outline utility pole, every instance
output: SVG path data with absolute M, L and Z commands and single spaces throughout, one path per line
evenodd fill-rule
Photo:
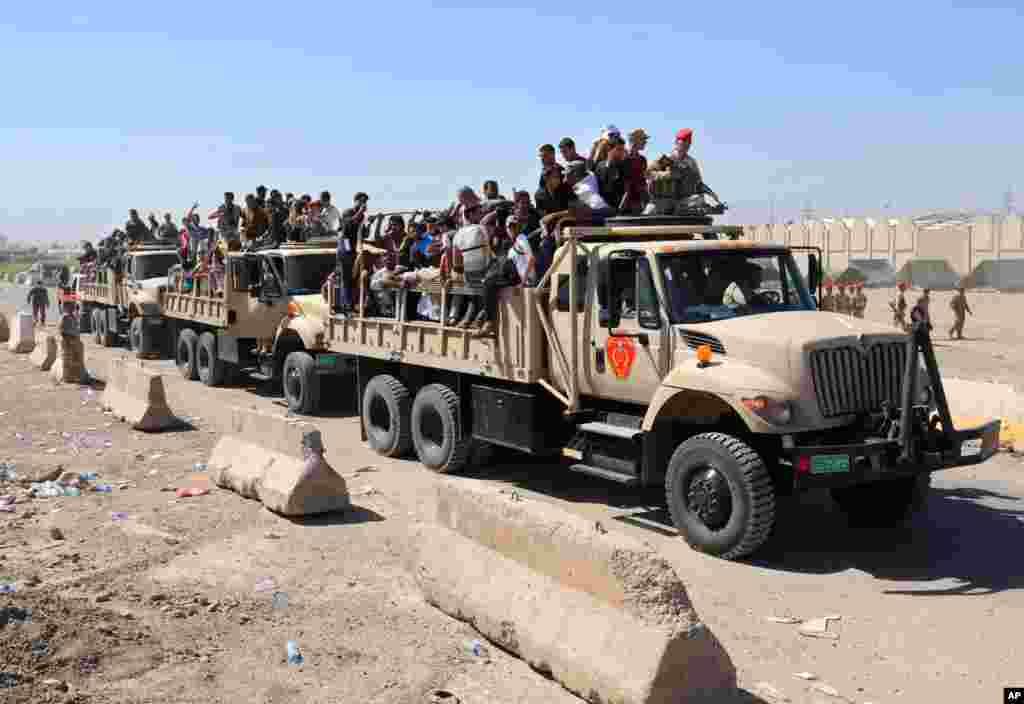
M 1006 213 L 1009 217 L 1016 213 L 1015 206 L 1015 196 L 1012 185 L 1007 191 L 1004 196 Z
M 770 217 L 769 221 L 771 225 L 775 225 L 775 206 L 776 198 L 775 194 L 771 194 L 770 199 Z

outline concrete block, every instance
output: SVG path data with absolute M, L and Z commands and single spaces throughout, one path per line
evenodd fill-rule
M 101 402 L 103 407 L 112 411 L 115 416 L 122 417 L 135 429 L 147 432 L 157 432 L 179 428 L 185 425 L 169 408 L 161 375 L 143 367 L 141 362 L 124 358 L 110 360 L 105 390 Z
M 10 326 L 6 315 L 0 312 L 0 343 L 5 343 L 9 341 L 10 335 Z
M 30 362 L 43 371 L 49 371 L 56 359 L 57 355 L 57 344 L 56 337 L 51 333 L 40 331 L 36 338 L 35 347 L 30 356 Z
M 551 675 L 572 691 L 593 702 L 662 702 L 695 701 L 735 690 L 736 670 L 726 652 L 699 619 L 674 568 L 654 551 L 629 536 L 610 531 L 554 505 L 539 500 L 519 499 L 490 486 L 467 481 L 439 480 L 435 516 L 440 527 L 462 536 L 474 546 L 459 548 L 474 558 L 457 558 L 449 551 L 432 552 L 429 535 L 417 569 L 424 590 L 443 611 L 472 622 L 488 637 Z M 512 563 L 529 575 L 519 577 L 540 591 L 498 597 L 490 580 L 499 581 Z M 517 643 L 513 648 L 502 635 L 509 600 L 518 598 Z M 464 590 L 482 592 L 475 602 Z M 493 555 L 481 565 L 473 561 L 486 554 Z
M 973 381 L 944 377 L 942 381 L 951 413 L 955 416 L 991 419 L 1002 419 L 1017 423 L 1024 423 L 1024 396 L 1008 385 Z
M 58 383 L 64 383 L 85 384 L 91 381 L 90 376 L 84 364 L 84 347 L 78 336 L 61 336 L 58 345 L 58 354 L 50 370 L 51 378 Z
M 713 634 L 697 621 L 678 629 L 637 620 L 633 615 L 583 591 L 566 587 L 556 579 L 543 575 L 439 525 L 419 524 L 412 531 L 416 580 L 427 601 L 444 612 L 470 624 L 491 641 L 524 659 L 535 669 L 551 677 L 586 701 L 604 704 L 668 704 L 731 701 L 736 692 L 736 670 Z
M 279 416 L 250 409 L 232 408 L 229 432 L 220 439 L 212 451 L 208 464 L 214 481 L 218 486 L 232 490 L 247 498 L 258 499 L 268 509 L 284 516 L 301 516 L 348 510 L 351 505 L 346 482 L 325 460 L 321 433 L 312 424 L 292 421 Z
M 8 343 L 8 348 L 11 352 L 20 353 L 30 353 L 33 349 L 35 344 L 34 333 L 34 323 L 31 314 L 18 312 L 14 320 L 14 325 Z

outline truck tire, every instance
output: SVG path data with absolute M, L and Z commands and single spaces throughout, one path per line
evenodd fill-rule
M 79 317 L 79 333 L 91 333 L 93 330 L 93 311 L 91 307 L 83 305 L 80 310 Z
M 830 490 L 833 499 L 837 505 L 847 516 L 851 524 L 866 526 L 883 526 L 899 524 L 911 517 L 917 511 L 923 509 L 931 488 L 931 473 L 925 473 L 916 476 L 835 489 Z
M 295 413 L 308 415 L 316 412 L 320 407 L 321 385 L 316 373 L 316 362 L 309 353 L 302 351 L 291 352 L 286 358 L 282 372 L 283 392 L 290 410 Z
M 408 454 L 412 443 L 410 425 L 410 394 L 407 387 L 395 377 L 388 375 L 379 375 L 372 378 L 365 388 L 361 404 L 362 420 L 370 447 L 381 456 L 395 458 Z
M 141 317 L 136 317 L 131 320 L 129 327 L 128 340 L 129 349 L 137 354 L 142 351 L 142 334 L 143 322 Z
M 413 445 L 422 464 L 436 472 L 446 474 L 461 471 L 467 464 L 474 445 L 471 435 L 462 432 L 459 396 L 444 384 L 432 384 L 421 389 L 417 394 L 412 406 L 411 419 Z
M 223 383 L 225 374 L 224 365 L 217 355 L 217 340 L 213 333 L 207 331 L 200 334 L 195 350 L 195 367 L 200 381 L 205 385 L 215 387 Z
M 196 363 L 197 351 L 197 341 L 198 337 L 193 329 L 185 328 L 180 331 L 176 346 L 175 357 L 177 368 L 185 379 L 192 380 L 198 380 L 198 371 Z
M 773 528 L 775 513 L 775 497 L 773 483 L 763 460 L 749 445 L 737 438 L 726 434 L 713 432 L 696 435 L 680 444 L 669 461 L 666 476 L 666 494 L 668 506 L 673 522 L 689 545 L 699 551 L 730 560 L 751 554 L 764 543 Z

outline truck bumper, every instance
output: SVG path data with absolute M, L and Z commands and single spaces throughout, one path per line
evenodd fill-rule
M 901 447 L 897 440 L 878 440 L 846 445 L 802 446 L 798 445 L 788 452 L 794 475 L 794 489 L 836 488 L 901 478 L 984 462 L 998 451 L 1001 421 L 995 420 L 980 426 L 956 430 L 951 435 L 952 443 L 948 449 L 934 452 L 921 451 L 916 462 L 900 462 Z

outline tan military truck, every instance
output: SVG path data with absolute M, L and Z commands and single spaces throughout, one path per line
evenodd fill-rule
M 283 244 L 279 248 L 250 252 L 229 252 L 225 258 L 225 274 L 222 290 L 214 291 L 207 276 L 196 277 L 189 286 L 183 277 L 175 274 L 163 300 L 162 313 L 167 321 L 174 344 L 176 365 L 184 377 L 212 386 L 220 385 L 239 372 L 247 372 L 254 378 L 279 382 L 288 374 L 295 375 L 297 368 L 305 370 L 312 365 L 312 353 L 326 350 L 322 321 L 325 314 L 322 287 L 336 264 L 335 239 Z M 342 374 L 345 368 L 341 366 L 320 373 L 333 376 Z
M 496 337 L 482 338 L 442 322 L 410 320 L 408 299 L 390 319 L 325 317 L 327 351 L 315 352 L 316 368 L 330 369 L 347 358 L 354 366 L 364 439 L 379 454 L 397 458 L 411 451 L 434 472 L 466 470 L 475 446 L 485 442 L 533 454 L 565 456 L 572 470 L 628 486 L 664 485 L 670 516 L 683 537 L 695 548 L 730 560 L 752 553 L 767 539 L 775 521 L 776 497 L 803 490 L 827 489 L 852 520 L 897 521 L 921 505 L 935 470 L 982 462 L 998 450 L 1000 422 L 967 429 L 954 429 L 926 329 L 905 335 L 883 325 L 817 310 L 821 254 L 738 239 L 742 229 L 664 217 L 609 220 L 605 226 L 569 228 L 545 278 L 537 288 L 512 288 L 502 291 Z M 401 292 L 402 298 L 434 294 L 446 304 L 451 293 L 471 290 L 436 288 Z M 312 386 L 318 379 L 311 373 L 299 381 Z M 806 278 L 796 261 L 806 257 Z
M 92 332 L 97 343 L 109 347 L 116 344 L 121 336 L 126 336 L 130 350 L 156 356 L 164 343 L 164 322 L 161 316 L 161 297 L 166 286 L 168 271 L 180 262 L 174 243 L 147 243 L 134 246 L 128 251 L 122 274 L 110 269 L 97 270 L 95 282 L 80 281 L 79 287 L 82 332 Z

